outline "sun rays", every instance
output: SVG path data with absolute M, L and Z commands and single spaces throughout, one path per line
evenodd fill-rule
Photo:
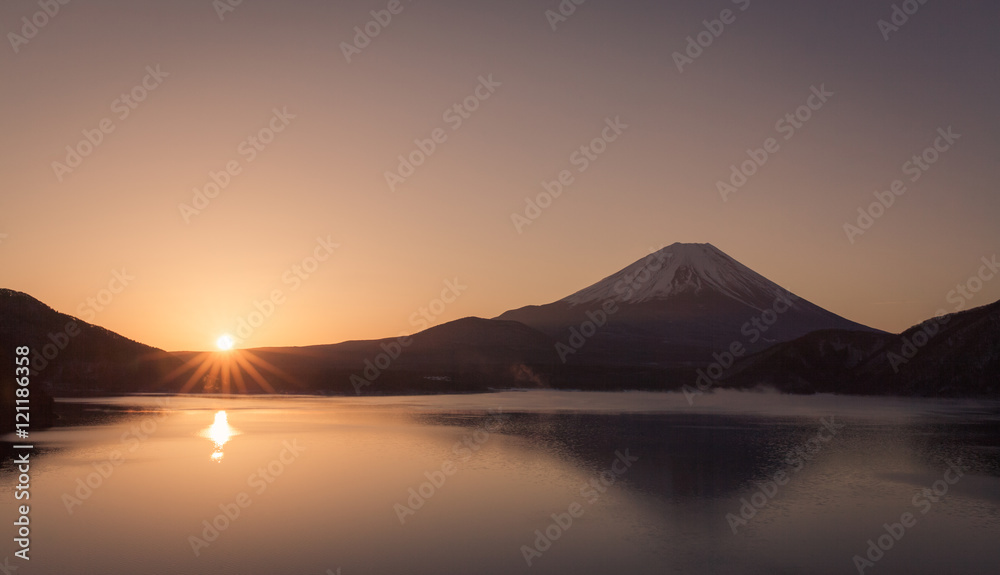
M 277 393 L 276 389 L 268 380 L 267 375 L 298 387 L 302 386 L 291 375 L 251 351 L 238 349 L 224 352 L 204 352 L 196 354 L 171 372 L 164 378 L 168 382 L 183 378 L 190 372 L 178 393 L 207 393 L 236 394 L 256 393 L 257 389 L 251 390 L 247 384 L 254 385 L 261 391 L 268 393 Z

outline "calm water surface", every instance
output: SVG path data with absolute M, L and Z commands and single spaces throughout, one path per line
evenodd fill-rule
M 31 499 L 31 561 L 13 558 L 16 474 L 8 451 L 0 470 L 0 517 L 5 525 L 0 560 L 19 567 L 15 574 L 328 574 L 473 574 L 549 573 L 858 574 L 855 555 L 870 561 L 865 574 L 990 574 L 1000 573 L 1000 405 L 969 402 L 724 393 L 696 397 L 693 407 L 678 394 L 540 392 L 391 398 L 309 398 L 135 397 L 62 403 L 67 427 L 32 432 Z

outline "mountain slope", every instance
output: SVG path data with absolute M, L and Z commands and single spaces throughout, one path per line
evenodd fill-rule
M 642 259 L 594 284 L 558 301 L 543 306 L 529 306 L 502 313 L 497 319 L 518 321 L 565 342 L 575 329 L 581 331 L 588 320 L 598 322 L 606 317 L 606 321 L 579 351 L 568 356 L 568 361 L 582 363 L 661 365 L 690 365 L 710 357 L 713 352 L 728 349 L 733 342 L 739 342 L 751 350 L 760 350 L 774 343 L 791 340 L 816 330 L 835 329 L 878 331 L 843 318 L 791 293 L 730 257 L 710 244 L 686 244 L 676 243 Z
M 29 295 L 0 287 L 0 346 L 10 349 L 20 346 L 28 346 L 31 350 L 32 386 L 44 389 L 54 395 L 139 391 L 139 387 L 156 381 L 175 360 L 162 351 L 126 338 L 109 330 L 56 311 Z
M 794 341 L 779 344 L 737 363 L 719 385 L 733 387 L 771 386 L 786 392 L 832 392 L 857 394 L 951 396 L 995 396 L 1000 394 L 1000 301 L 988 305 L 927 320 L 899 334 L 876 334 L 854 331 L 832 330 L 813 333 Z

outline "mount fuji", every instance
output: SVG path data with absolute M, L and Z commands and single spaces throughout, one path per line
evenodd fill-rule
M 698 364 L 736 344 L 750 353 L 822 329 L 880 332 L 832 313 L 792 293 L 740 263 L 711 244 L 675 243 L 649 255 L 596 283 L 555 302 L 539 306 L 529 306 L 505 312 L 496 319 L 518 321 L 567 344 L 561 356 L 568 363 L 615 365 L 681 366 Z

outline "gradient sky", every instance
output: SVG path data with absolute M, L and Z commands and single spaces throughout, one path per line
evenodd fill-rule
M 558 9 L 558 1 L 404 0 L 388 25 L 348 62 L 342 49 L 387 1 L 297 2 L 246 0 L 220 17 L 212 0 L 70 2 L 48 19 L 35 0 L 6 0 L 0 7 L 3 136 L 0 140 L 0 285 L 29 293 L 60 311 L 75 315 L 123 269 L 135 278 L 102 310 L 82 317 L 132 338 L 167 350 L 208 349 L 277 288 L 286 298 L 242 346 L 301 345 L 390 336 L 418 329 L 412 315 L 441 294 L 447 279 L 468 286 L 432 320 L 436 323 L 470 315 L 494 317 L 507 309 L 557 300 L 672 242 L 710 242 L 746 265 L 824 308 L 873 327 L 896 332 L 954 305 L 945 298 L 1000 248 L 998 63 L 1000 9 L 995 2 L 930 0 L 886 39 L 877 22 L 892 18 L 893 1 L 730 0 L 661 2 L 588 0 L 553 31 L 544 11 Z M 715 184 L 772 136 L 781 148 L 724 203 Z M 896 179 L 906 180 L 907 192 L 851 244 L 843 228 Z M 519 234 L 510 218 L 564 169 L 575 181 Z M 447 138 L 412 176 L 391 191 L 384 174 L 438 129 Z M 915 183 L 903 171 L 903 163 L 933 144 L 940 127 L 962 135 Z M 178 208 L 234 161 L 241 171 L 201 213 L 185 221 Z M 736 17 L 681 73 L 673 56 L 727 8 Z M 569 156 L 602 134 L 606 119 L 617 117 L 629 127 L 582 173 Z M 53 166 L 106 118 L 113 128 L 73 172 L 57 177 Z M 833 94 L 787 141 L 775 125 L 822 85 Z M 319 236 L 341 246 L 296 288 L 281 276 L 313 252 Z M 460 126 L 443 115 L 491 75 L 499 85 Z M 268 126 L 277 107 L 295 116 L 252 160 L 240 143 Z M 125 118 L 119 97 L 145 82 L 154 88 Z M 1000 299 L 1000 276 L 967 302 L 972 307 Z M 25 43 L 12 39 L 32 17 L 45 24 Z M 170 75 L 147 79 L 147 66 Z

